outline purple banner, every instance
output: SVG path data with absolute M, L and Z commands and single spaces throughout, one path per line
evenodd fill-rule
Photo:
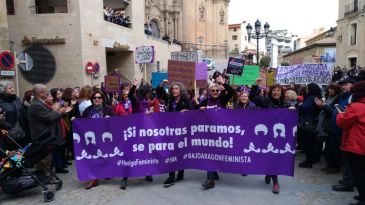
M 156 113 L 147 115 L 137 114 L 121 117 L 102 119 L 79 119 L 73 122 L 76 164 L 79 180 L 87 180 L 101 178 L 134 177 L 159 174 L 182 169 L 194 169 L 216 171 L 230 173 L 257 175 L 283 175 L 294 176 L 294 167 L 297 121 L 297 113 L 283 109 L 237 110 L 224 109 L 226 110 L 208 110 L 204 112 L 199 110 L 182 113 Z

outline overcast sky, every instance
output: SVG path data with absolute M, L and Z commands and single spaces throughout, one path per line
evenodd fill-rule
M 229 24 L 238 23 L 244 21 L 248 21 L 252 26 L 257 19 L 261 20 L 262 26 L 267 22 L 271 25 L 270 29 L 285 29 L 294 34 L 303 35 L 312 33 L 313 29 L 320 27 L 330 28 L 336 26 L 336 21 L 338 18 L 338 0 L 231 0 L 229 7 Z

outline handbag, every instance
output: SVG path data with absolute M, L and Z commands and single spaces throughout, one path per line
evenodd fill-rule
M 15 126 L 9 130 L 8 131 L 8 136 L 15 141 L 18 142 L 22 141 L 25 137 L 25 133 L 21 127 L 18 121 Z

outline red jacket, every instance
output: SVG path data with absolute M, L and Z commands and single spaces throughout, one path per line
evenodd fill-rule
M 123 104 L 122 103 L 118 103 L 118 104 L 114 109 L 115 112 L 117 116 L 122 116 L 132 114 L 132 106 L 130 106 L 127 110 L 125 109 Z
M 349 105 L 344 113 L 340 113 L 337 115 L 336 122 L 339 127 L 343 128 L 342 141 L 341 145 L 341 149 L 345 151 L 354 153 L 365 156 L 365 96 L 357 102 L 355 102 Z

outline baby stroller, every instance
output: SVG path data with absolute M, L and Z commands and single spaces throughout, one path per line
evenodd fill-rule
M 0 148 L 0 152 L 6 156 L 5 158 L 0 161 L 0 186 L 4 193 L 10 194 L 32 189 L 36 187 L 41 186 L 43 189 L 42 193 L 45 201 L 48 202 L 53 201 L 55 193 L 53 191 L 49 190 L 46 184 L 56 184 L 56 190 L 61 190 L 63 185 L 62 180 L 51 171 L 39 163 L 38 165 L 43 169 L 42 171 L 48 172 L 50 176 L 47 177 L 41 176 L 35 172 L 31 172 L 29 169 L 46 157 L 50 152 L 50 151 L 56 144 L 56 137 L 52 138 L 49 130 L 40 134 L 40 136 L 37 141 L 23 148 L 5 132 L 2 131 L 7 138 L 20 149 L 13 151 L 6 151 Z

